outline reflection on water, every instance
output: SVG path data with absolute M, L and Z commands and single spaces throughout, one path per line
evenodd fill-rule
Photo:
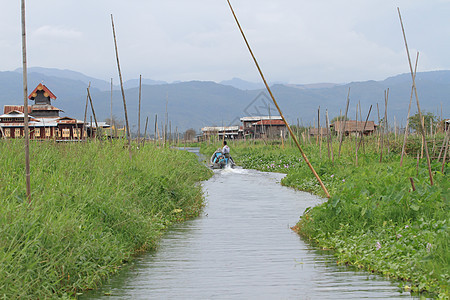
M 203 216 L 175 226 L 167 232 L 157 251 L 142 256 L 117 276 L 113 277 L 102 289 L 85 295 L 84 299 L 98 299 L 107 294 L 108 299 L 309 299 L 411 298 L 410 294 L 401 294 L 396 284 L 377 276 L 336 265 L 335 258 L 329 253 L 315 249 L 304 242 L 289 228 L 298 221 L 299 217 L 306 208 L 320 203 L 320 199 L 309 194 L 283 187 L 278 183 L 284 175 L 240 169 L 217 170 L 214 176 L 203 185 L 207 198 L 207 205 Z

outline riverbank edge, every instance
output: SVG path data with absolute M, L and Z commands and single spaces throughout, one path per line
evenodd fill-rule
M 293 227 L 294 231 L 318 247 L 329 250 L 333 250 L 338 259 L 337 263 L 355 267 L 373 273 L 377 273 L 385 276 L 391 279 L 405 282 L 401 287 L 405 292 L 411 292 L 414 294 L 418 294 L 445 299 L 449 296 L 448 285 L 437 282 L 431 278 L 431 274 L 422 274 L 422 278 L 411 278 L 407 274 L 399 272 L 399 274 L 378 268 L 375 264 L 370 261 L 364 261 L 363 257 L 364 253 L 360 254 L 356 251 L 350 255 L 343 250 L 335 246 L 324 235 L 316 236 L 309 231 L 304 230 L 304 224 L 307 223 L 314 227 L 314 211 L 320 208 L 325 208 L 330 204 L 329 200 L 324 203 L 308 209 L 303 214 L 297 225 Z M 275 163 L 264 165 L 264 155 L 258 153 L 257 160 L 261 159 L 262 165 L 255 164 L 253 161 L 249 163 L 250 168 L 259 170 L 265 172 L 277 172 L 287 174 L 281 183 L 282 185 L 323 197 L 325 196 L 315 179 L 307 179 L 307 184 L 299 184 L 299 180 L 291 180 L 293 176 L 288 168 L 293 167 L 292 161 L 288 162 L 284 162 L 285 156 L 278 157 L 272 153 L 270 157 Z M 246 168 L 249 161 L 241 156 L 251 156 L 255 153 L 249 147 L 244 147 L 244 150 L 235 144 L 234 150 L 240 157 L 236 156 L 235 160 L 242 166 Z M 335 191 L 341 188 L 345 183 L 345 179 L 341 179 L 343 182 L 334 180 L 332 190 Z M 354 249 L 363 246 L 362 241 L 356 237 L 352 237 L 351 242 L 354 243 Z M 396 257 L 386 257 L 387 264 L 397 265 Z M 388 231 L 392 234 L 398 230 L 394 224 L 387 224 Z M 333 238 L 345 240 L 345 237 L 334 231 Z M 393 154 L 386 158 L 390 162 L 397 159 L 397 155 Z M 327 166 L 329 174 L 334 174 L 334 170 L 329 165 Z M 317 165 L 313 158 L 311 160 L 313 165 Z M 419 183 L 426 185 L 423 180 Z M 379 243 L 377 243 L 373 248 L 378 247 Z M 352 226 L 350 223 L 344 226 Z M 402 224 L 406 228 L 410 226 Z M 402 236 L 398 232 L 397 237 Z M 336 206 L 336 201 L 332 204 Z M 426 176 L 423 171 L 420 172 Z M 371 178 L 375 180 L 378 178 Z
M 2 233 L 0 240 L 0 295 L 10 298 L 70 298 L 78 296 L 89 290 L 97 288 L 106 278 L 116 273 L 139 254 L 156 248 L 164 232 L 173 224 L 197 217 L 203 209 L 205 199 L 200 183 L 212 176 L 212 172 L 199 162 L 195 154 L 148 145 L 132 149 L 132 160 L 129 159 L 128 151 L 121 141 L 112 144 L 108 143 L 64 144 L 32 143 L 32 200 L 28 204 L 24 196 L 24 180 L 21 176 L 23 165 L 21 153 L 22 143 L 9 141 L 0 145 L 1 151 L 0 157 L 8 166 L 0 177 L 2 201 L 0 229 Z M 13 189 L 13 184 L 18 182 L 19 186 Z

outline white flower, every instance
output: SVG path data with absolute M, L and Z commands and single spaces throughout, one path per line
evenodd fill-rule
M 382 247 L 380 243 L 381 242 L 377 242 L 376 245 L 376 250 L 382 249 L 380 248 Z

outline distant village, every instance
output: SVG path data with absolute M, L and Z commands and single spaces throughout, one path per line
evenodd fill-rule
M 282 116 L 252 116 L 239 118 L 242 124 L 241 126 L 213 127 L 205 127 L 201 129 L 202 133 L 200 140 L 206 140 L 213 136 L 223 137 L 227 139 L 260 138 L 264 139 L 283 138 L 287 137 L 288 133 L 287 127 L 281 117 Z M 337 134 L 354 135 L 363 133 L 365 135 L 371 135 L 376 131 L 377 125 L 372 121 L 355 121 L 350 120 L 346 121 L 336 121 L 330 125 L 330 128 L 309 128 L 307 132 L 308 136 L 326 136 L 333 133 Z
M 113 128 L 105 122 L 81 120 L 67 116 L 60 117 L 62 110 L 52 105 L 52 100 L 56 100 L 56 96 L 41 82 L 28 96 L 29 100 L 34 101 L 33 105 L 28 106 L 30 138 L 35 139 L 53 139 L 57 141 L 74 141 L 96 137 L 100 128 L 110 128 L 116 131 L 120 130 L 124 132 L 124 128 L 119 129 Z M 214 137 L 219 137 L 229 139 L 242 139 L 246 138 L 265 139 L 284 138 L 288 136 L 288 130 L 281 116 L 246 116 L 239 119 L 242 125 L 228 126 L 213 126 L 201 128 L 201 133 L 195 137 L 195 141 L 204 141 Z M 307 128 L 306 135 L 311 136 L 326 136 L 331 134 L 342 135 L 372 135 L 377 129 L 378 125 L 372 121 L 338 120 L 326 127 Z M 24 137 L 24 105 L 5 105 L 3 113 L 0 117 L 0 138 L 19 138 Z M 445 129 L 450 125 L 450 120 L 445 120 Z M 103 133 L 108 135 L 109 129 Z

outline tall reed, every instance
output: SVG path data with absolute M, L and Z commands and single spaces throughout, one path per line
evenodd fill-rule
M 0 178 L 0 295 L 7 298 L 46 298 L 73 295 L 86 289 L 95 287 L 102 279 L 118 270 L 123 263 L 131 259 L 137 252 L 154 248 L 163 230 L 172 223 L 198 215 L 203 205 L 202 189 L 196 182 L 208 178 L 210 172 L 198 163 L 194 154 L 168 149 L 158 149 L 149 144 L 136 150 L 131 161 L 121 140 L 111 143 L 87 143 L 55 144 L 51 142 L 33 142 L 31 149 L 32 203 L 28 204 L 24 193 L 23 162 L 20 155 L 23 150 L 22 142 L 13 140 L 0 142 L 0 159 L 2 171 Z

